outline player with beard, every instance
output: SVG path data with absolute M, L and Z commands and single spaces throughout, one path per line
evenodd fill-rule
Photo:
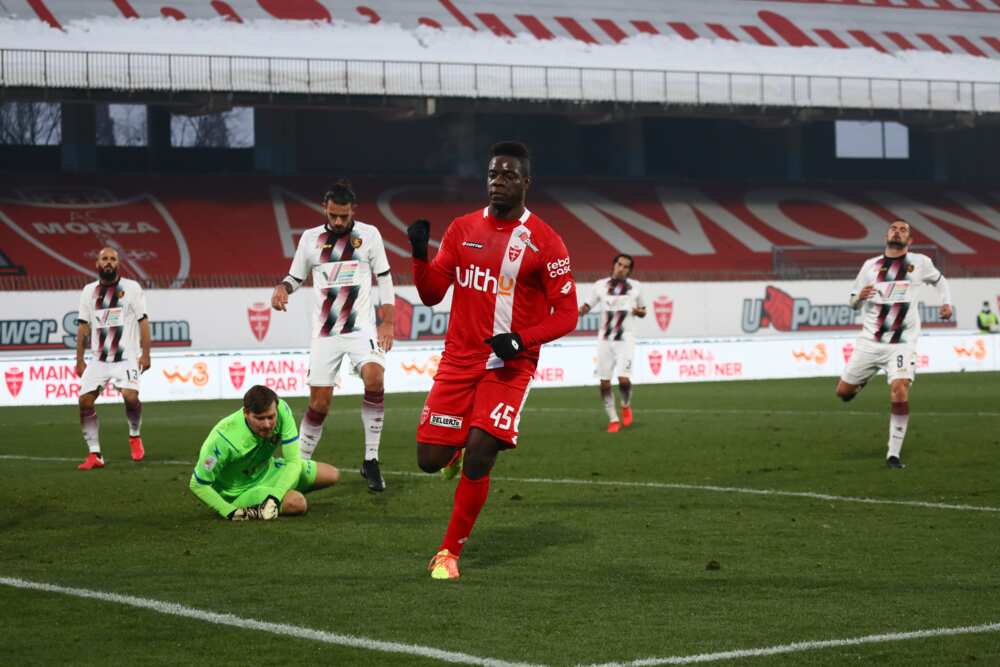
M 525 206 L 526 193 L 531 182 L 529 153 L 524 144 L 506 141 L 493 146 L 487 174 L 488 205 L 450 222 L 433 261 L 428 261 L 430 222 L 418 220 L 407 229 L 413 256 L 414 279 L 422 302 L 429 306 L 440 302 L 450 287 L 454 289 L 444 351 L 417 428 L 417 458 L 419 467 L 428 474 L 444 469 L 454 474 L 462 466 L 450 520 L 444 538 L 428 567 L 434 579 L 459 579 L 458 559 L 489 493 L 490 473 L 500 452 L 517 446 L 519 422 L 542 345 L 574 330 L 577 320 L 576 292 L 566 247 L 559 235 Z
M 309 405 L 299 427 L 302 458 L 311 459 L 321 437 L 342 360 L 346 356 L 363 381 L 364 389 L 361 412 L 364 435 L 364 454 L 361 470 L 370 490 L 380 493 L 386 487 L 379 463 L 379 450 L 384 418 L 384 376 L 385 354 L 392 347 L 394 326 L 394 290 L 383 240 L 377 228 L 355 219 L 356 197 L 349 181 L 339 180 L 323 195 L 322 203 L 327 219 L 325 224 L 306 230 L 301 236 L 288 275 L 274 289 L 270 305 L 278 311 L 286 311 L 289 297 L 311 273 L 315 298 L 308 382 L 310 386 Z M 381 323 L 376 325 L 371 293 L 373 276 L 377 282 L 378 299 L 381 304 Z
M 76 373 L 80 379 L 79 413 L 83 436 L 88 448 L 88 455 L 78 469 L 85 470 L 103 468 L 105 464 L 99 440 L 99 420 L 94 406 L 98 397 L 109 382 L 122 392 L 129 431 L 131 459 L 141 461 L 145 454 L 140 432 L 143 407 L 139 399 L 140 375 L 150 368 L 151 333 L 143 289 L 138 282 L 119 276 L 119 254 L 114 248 L 106 247 L 100 250 L 96 264 L 99 280 L 85 285 L 79 305 L 76 345 Z M 89 336 L 91 343 L 91 357 L 89 365 L 84 358 L 84 349 Z
M 631 407 L 632 387 L 630 379 L 635 344 L 634 319 L 646 317 L 646 309 L 640 283 L 630 277 L 634 267 L 634 259 L 625 253 L 614 256 L 611 276 L 595 282 L 590 298 L 580 308 L 580 315 L 585 315 L 593 309 L 604 312 L 598 332 L 598 354 L 597 371 L 600 382 L 600 392 L 609 422 L 607 429 L 609 433 L 619 432 L 621 426 L 629 427 L 633 421 L 633 412 Z M 618 419 L 611 383 L 616 370 L 622 407 L 622 421 Z
M 845 402 L 852 400 L 878 370 L 885 369 L 890 389 L 891 413 L 886 463 L 889 468 L 903 469 L 900 454 L 908 423 L 909 408 L 908 399 L 909 389 L 915 377 L 916 349 L 921 324 L 916 306 L 916 292 L 921 284 L 934 285 L 941 301 L 940 316 L 948 320 L 952 315 L 951 296 L 947 281 L 928 256 L 908 251 L 912 238 L 910 225 L 899 219 L 889 225 L 884 254 L 868 259 L 863 265 L 856 279 L 850 298 L 850 306 L 862 310 L 863 326 L 845 370 L 836 387 L 836 394 Z

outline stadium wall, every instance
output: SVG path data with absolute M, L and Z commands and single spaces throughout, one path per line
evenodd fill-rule
M 757 281 L 725 283 L 645 283 L 643 288 L 650 315 L 638 321 L 637 336 L 644 339 L 710 337 L 741 337 L 768 338 L 777 334 L 824 335 L 830 332 L 856 333 L 860 326 L 858 315 L 847 304 L 851 281 Z M 241 350 L 267 352 L 277 349 L 300 349 L 309 347 L 314 296 L 311 289 L 301 289 L 291 296 L 288 312 L 280 313 L 269 308 L 271 288 L 247 289 L 147 290 L 147 304 L 151 319 L 155 348 L 207 351 Z M 80 291 L 48 292 L 0 292 L 0 355 L 75 350 L 76 321 Z M 927 286 L 920 287 L 918 307 L 926 330 L 974 329 L 976 314 L 985 300 L 1000 309 L 1000 279 L 955 279 L 950 281 L 956 315 L 951 321 L 940 321 L 936 291 Z M 396 340 L 416 343 L 443 340 L 450 316 L 450 294 L 434 309 L 421 304 L 414 286 L 397 287 Z M 575 336 L 593 337 L 601 325 L 602 314 L 592 313 L 580 318 Z M 580 284 L 578 294 L 581 302 L 591 294 L 592 284 Z
M 816 337 L 778 337 L 751 339 L 642 340 L 637 345 L 632 380 L 638 384 L 808 377 L 830 377 L 832 398 L 833 378 L 840 375 L 854 348 L 853 336 L 832 334 Z M 143 375 L 141 395 L 144 402 L 209 399 L 238 399 L 252 384 L 266 384 L 283 396 L 307 396 L 308 353 L 304 350 L 263 352 L 250 350 L 219 353 L 193 353 L 171 352 L 154 355 L 152 368 Z M 31 357 L 0 361 L 4 387 L 0 392 L 0 406 L 76 404 L 79 387 L 71 355 Z M 921 337 L 918 347 L 917 366 L 920 373 L 1000 370 L 1000 336 L 981 336 L 967 331 Z M 595 384 L 596 346 L 593 339 L 555 342 L 543 348 L 533 387 L 565 387 Z M 441 343 L 397 345 L 387 356 L 385 386 L 388 393 L 428 391 L 440 360 Z M 344 373 L 336 394 L 362 394 L 363 384 L 356 375 Z M 104 399 L 119 399 L 118 392 L 106 389 Z

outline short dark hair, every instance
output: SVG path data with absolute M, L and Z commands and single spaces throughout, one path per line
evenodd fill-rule
M 524 143 L 517 141 L 501 141 L 493 145 L 491 149 L 491 156 L 496 157 L 500 156 L 517 158 L 521 165 L 523 176 L 530 176 L 531 168 L 531 160 L 529 150 Z
M 328 188 L 323 197 L 322 202 L 324 204 L 331 201 L 339 205 L 356 204 L 357 197 L 349 180 L 343 179 L 339 179 Z
M 612 265 L 613 266 L 617 263 L 619 259 L 625 259 L 629 260 L 630 265 L 629 269 L 630 273 L 634 268 L 635 263 L 634 259 L 631 255 L 623 253 L 619 253 L 613 258 Z
M 253 414 L 258 414 L 262 413 L 278 401 L 278 396 L 271 388 L 261 385 L 253 385 L 245 394 L 243 400 L 243 406 L 245 411 Z

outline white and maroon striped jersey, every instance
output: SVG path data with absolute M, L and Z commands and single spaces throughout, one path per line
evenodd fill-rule
M 947 282 L 928 256 L 911 252 L 897 258 L 891 258 L 881 255 L 868 259 L 863 265 L 855 281 L 851 295 L 851 303 L 855 301 L 858 293 L 867 285 L 874 285 L 875 293 L 861 304 L 862 314 L 862 337 L 874 341 L 893 344 L 902 343 L 914 343 L 920 332 L 920 322 L 916 300 L 918 288 L 925 283 L 936 287 L 943 304 L 951 304 L 951 298 Z
M 645 308 L 645 302 L 642 295 L 641 284 L 637 281 L 629 278 L 618 280 L 608 277 L 595 282 L 592 293 L 586 302 L 590 309 L 602 313 L 598 333 L 600 340 L 621 341 L 634 341 L 634 332 L 635 318 L 631 312 L 638 307 Z
M 114 284 L 104 285 L 97 281 L 87 284 L 82 291 L 77 321 L 90 327 L 91 349 L 95 360 L 104 362 L 137 361 L 140 351 L 139 322 L 147 317 L 146 303 L 143 289 L 137 281 L 120 277 Z
M 375 337 L 375 321 L 372 297 L 372 281 L 374 276 L 389 272 L 390 268 L 381 234 L 376 227 L 356 220 L 351 231 L 336 237 L 326 224 L 306 230 L 300 238 L 288 276 L 294 280 L 296 288 L 302 284 L 311 272 L 316 299 L 312 329 L 312 338 L 336 336 Z

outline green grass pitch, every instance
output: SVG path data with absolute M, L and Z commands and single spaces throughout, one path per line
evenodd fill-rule
M 849 405 L 835 399 L 832 379 L 638 386 L 635 393 L 636 425 L 609 435 L 596 387 L 533 391 L 521 423 L 521 446 L 499 456 L 488 501 L 461 561 L 462 580 L 433 582 L 424 568 L 443 534 L 451 508 L 453 484 L 417 472 L 413 440 L 423 395 L 388 395 L 381 459 L 389 487 L 383 495 L 370 494 L 358 473 L 362 452 L 358 397 L 336 397 L 316 459 L 340 466 L 345 476 L 338 487 L 311 494 L 308 516 L 271 522 L 227 523 L 199 503 L 187 488 L 194 458 L 210 426 L 239 405 L 235 402 L 147 403 L 144 410 L 145 463 L 130 462 L 122 406 L 100 405 L 106 469 L 85 473 L 74 468 L 85 455 L 75 406 L 0 409 L 0 576 L 156 600 L 251 619 L 510 662 L 565 665 L 637 661 L 923 630 L 1000 623 L 1000 379 L 996 374 L 922 375 L 913 387 L 903 471 L 886 470 L 883 462 L 888 423 L 888 388 L 879 378 Z M 440 665 L 431 657 L 338 645 L 55 593 L 0 585 L 0 664 L 259 664 Z M 999 628 L 990 632 L 872 642 L 734 660 L 753 665 L 899 665 L 1000 664 Z M 804 495 L 746 493 L 737 490 L 797 491 Z M 301 417 L 305 399 L 292 399 L 292 408 Z M 904 502 L 863 504 L 852 497 Z

